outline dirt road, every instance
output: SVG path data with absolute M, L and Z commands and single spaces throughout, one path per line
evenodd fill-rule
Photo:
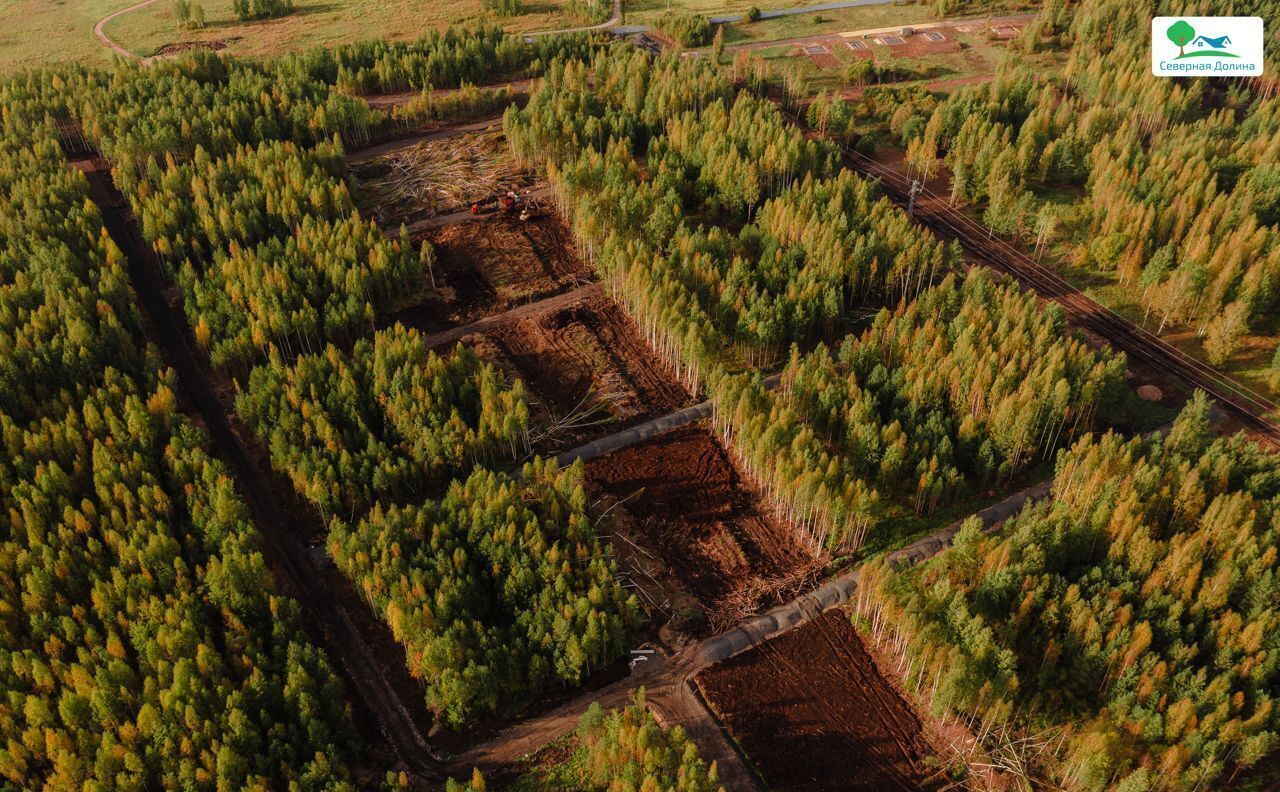
M 1061 305 L 1069 322 L 1098 336 L 1133 359 L 1181 383 L 1188 392 L 1201 389 L 1214 399 L 1224 412 L 1239 420 L 1257 439 L 1280 449 L 1280 427 L 1269 417 L 1280 414 L 1280 406 L 1225 374 L 1196 359 L 1094 301 L 1055 272 L 1039 264 L 987 228 L 951 206 L 947 198 L 924 188 L 915 199 L 913 218 L 945 240 L 957 240 L 971 258 L 1015 278 L 1023 287 Z M 833 140 L 841 150 L 845 167 L 879 181 L 886 195 L 905 210 L 910 204 L 911 180 L 903 174 Z M 801 118 L 779 106 L 784 117 L 809 134 L 819 136 Z
M 100 19 L 93 27 L 93 34 L 100 43 L 118 55 L 130 60 L 143 60 L 139 56 L 126 49 L 107 36 L 104 29 L 107 24 L 116 18 L 156 3 L 159 0 L 142 0 L 144 1 L 114 12 Z
M 324 631 L 322 644 L 330 656 L 340 662 L 353 689 L 380 724 L 383 735 L 399 759 L 413 772 L 437 778 L 440 766 L 405 706 L 388 681 L 388 670 L 379 665 L 356 627 L 354 618 L 326 586 L 319 560 L 307 551 L 297 532 L 288 528 L 297 518 L 281 504 L 268 479 L 236 435 L 190 342 L 185 318 L 175 312 L 163 295 L 167 286 L 123 196 L 116 189 L 105 167 L 87 170 L 91 197 L 100 209 L 107 232 L 126 255 L 128 274 L 144 314 L 155 330 L 166 363 L 176 370 L 183 396 L 192 405 L 209 432 L 218 456 L 226 463 L 250 509 L 266 553 L 288 577 L 283 588 L 291 592 Z
M 527 38 L 569 33 L 598 31 L 610 29 L 618 25 L 622 18 L 622 0 L 613 0 L 613 8 L 610 18 L 598 24 L 580 27 L 537 31 L 524 34 Z

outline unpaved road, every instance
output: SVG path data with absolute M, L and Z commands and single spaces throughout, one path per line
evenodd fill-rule
M 348 164 L 353 165 L 363 163 L 388 153 L 424 142 L 448 138 L 456 135 L 490 130 L 496 128 L 501 128 L 503 113 L 499 112 L 479 119 L 440 127 L 432 130 L 349 152 L 346 158 Z
M 598 24 L 580 27 L 548 30 L 530 32 L 523 34 L 527 37 L 543 36 L 569 33 L 597 31 L 610 29 L 618 25 L 622 18 L 622 0 L 613 0 L 613 8 L 610 18 Z
M 118 55 L 130 60 L 142 60 L 139 56 L 126 49 L 107 36 L 104 29 L 107 24 L 118 17 L 151 5 L 160 0 L 143 0 L 143 1 L 112 13 L 99 20 L 93 27 L 93 34 L 100 43 Z

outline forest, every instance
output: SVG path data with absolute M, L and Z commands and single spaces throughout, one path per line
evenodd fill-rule
M 1183 411 L 1167 434 L 1127 440 L 1114 432 L 1083 438 L 1058 458 L 1051 499 L 1024 510 L 996 535 L 984 535 L 976 523 L 965 526 L 952 548 L 913 570 L 896 570 L 882 564 L 865 573 L 864 614 L 898 633 L 901 650 L 914 659 L 908 679 L 939 713 L 958 713 L 982 733 L 1007 722 L 1031 733 L 1050 733 L 1058 752 L 1040 757 L 1051 780 L 1081 789 L 1215 789 L 1227 774 L 1252 765 L 1276 748 L 1280 721 L 1274 702 L 1278 679 L 1277 542 L 1280 538 L 1280 468 L 1273 457 L 1241 436 L 1219 437 L 1210 426 L 1208 401 L 1199 395 Z
M 508 110 L 504 123 L 513 148 L 524 160 L 545 165 L 562 207 L 600 275 L 691 389 L 702 387 L 715 396 L 717 427 L 729 450 L 788 516 L 803 540 L 818 547 L 852 552 L 895 509 L 925 514 L 980 487 L 1000 483 L 1095 425 L 1118 395 L 1125 358 L 1092 350 L 1070 336 L 1061 315 L 980 273 L 960 285 L 945 278 L 960 267 L 960 254 L 923 230 L 879 193 L 877 186 L 839 167 L 833 145 L 806 139 L 770 102 L 733 90 L 722 75 L 703 61 L 620 52 L 597 54 L 591 64 L 554 64 L 524 110 Z M 772 395 L 753 371 L 784 365 L 780 396 Z
M 407 241 L 386 239 L 371 220 L 362 220 L 342 179 L 342 149 L 338 143 L 321 143 L 309 150 L 290 143 L 264 142 L 256 148 L 240 148 L 215 161 L 198 145 L 191 163 L 179 163 L 169 156 L 163 169 L 153 159 L 130 197 L 144 234 L 167 273 L 189 298 L 183 304 L 198 343 L 207 349 L 213 365 L 243 368 L 275 347 L 291 353 L 320 348 L 326 340 L 349 343 L 367 331 L 375 315 L 420 296 L 428 284 L 420 256 Z
M 275 351 L 267 362 L 254 368 L 236 402 L 237 411 L 271 453 L 274 466 L 287 473 L 299 493 L 310 500 L 324 515 L 359 513 L 381 500 L 406 501 L 422 497 L 480 462 L 517 460 L 527 455 L 528 409 L 520 381 L 509 386 L 491 364 L 483 362 L 471 348 L 460 345 L 444 358 L 425 348 L 419 334 L 398 325 L 357 341 L 348 354 L 331 344 L 319 353 L 302 355 L 289 364 Z
M 1195 332 L 1211 365 L 1221 365 L 1237 352 L 1250 331 L 1274 334 L 1280 252 L 1276 230 L 1280 200 L 1275 162 L 1280 125 L 1273 100 L 1274 80 L 1150 79 L 1148 39 L 1154 5 L 1116 0 L 1046 1 L 1039 18 L 1023 32 L 1018 48 L 992 83 L 961 88 L 931 111 L 926 124 L 914 123 L 899 130 L 913 169 L 928 175 L 944 163 L 951 176 L 951 203 L 979 209 L 986 225 L 1055 250 L 1073 272 L 1102 274 L 1114 281 L 1154 330 L 1180 325 Z M 1237 4 L 1206 2 L 1196 14 L 1254 14 Z M 1058 46 L 1066 47 L 1064 68 L 1044 69 L 1036 58 Z
M 107 732 L 103 773 L 121 764 L 116 744 L 156 751 L 147 765 L 128 761 L 141 778 L 175 778 L 166 763 L 190 763 L 191 787 L 233 777 L 229 789 L 344 783 L 355 753 L 338 681 L 315 649 L 301 639 L 290 604 L 272 594 L 252 526 L 218 463 L 204 453 L 178 410 L 175 384 L 147 347 L 134 344 L 141 331 L 120 252 L 107 242 L 83 183 L 61 184 L 71 178 L 58 139 L 72 150 L 101 152 L 162 273 L 177 289 L 197 346 L 234 393 L 235 413 L 268 454 L 272 464 L 343 541 L 331 546 L 356 588 L 370 591 L 370 605 L 399 631 L 400 614 L 411 614 L 417 628 L 397 633 L 441 723 L 459 726 L 513 710 L 549 687 L 573 683 L 617 657 L 637 624 L 637 604 L 623 593 L 597 539 L 577 473 L 557 475 L 547 462 L 520 469 L 528 456 L 529 411 L 520 381 L 510 381 L 468 347 L 429 351 L 418 333 L 395 325 L 374 333 L 375 320 L 422 298 L 431 248 L 384 236 L 352 203 L 345 181 L 344 147 L 367 140 L 382 120 L 337 83 L 417 87 L 536 69 L 535 63 L 562 50 L 591 46 L 585 36 L 527 45 L 494 29 L 431 35 L 413 45 L 358 45 L 257 63 L 195 53 L 149 65 L 26 73 L 3 86 L 14 97 L 13 126 L 41 130 L 43 178 L 58 187 L 69 210 L 31 203 L 41 188 L 15 190 L 14 217 L 39 209 L 44 224 L 12 219 L 5 238 L 39 241 L 48 272 L 5 263 L 28 295 L 8 315 L 4 385 L 12 390 L 5 441 L 15 448 L 41 448 L 25 436 L 28 424 L 61 437 L 59 462 L 18 464 L 7 474 L 15 503 L 57 496 L 49 516 L 32 507 L 9 512 L 34 538 L 65 524 L 66 542 L 93 531 L 97 512 L 60 524 L 55 516 L 66 507 L 92 509 L 90 480 L 159 535 L 152 541 L 114 518 L 104 541 L 132 559 L 113 568 L 176 567 L 176 576 L 138 581 L 184 598 L 167 617 L 158 605 L 124 606 L 83 577 L 66 608 L 88 597 L 119 618 L 113 630 L 150 625 L 134 608 L 152 607 L 156 627 L 111 656 L 127 661 L 135 650 L 168 685 L 178 658 L 196 658 L 180 668 L 174 684 L 197 684 L 206 672 L 210 696 L 246 696 L 238 687 L 265 675 L 287 681 L 278 692 L 266 685 L 248 705 L 220 701 L 184 717 L 184 729 L 206 717 L 224 719 L 179 747 L 149 739 L 158 727 L 167 740 L 182 741 L 181 731 L 148 721 L 144 738 L 126 725 L 127 740 Z M 403 573 L 457 590 L 449 605 L 417 587 L 395 588 L 385 562 L 369 563 L 373 548 L 393 546 L 416 549 Z M 18 665 L 26 686 L 48 695 L 48 711 L 59 707 L 58 691 L 49 685 L 50 657 Z M 66 576 L 88 563 L 82 546 L 61 562 L 55 554 L 39 567 Z M 10 578 L 40 592 L 33 606 L 56 594 L 48 573 Z M 224 749 L 221 724 L 245 721 L 238 708 L 265 701 Z M 165 689 L 135 671 L 138 707 Z M 11 723 L 30 744 L 44 727 L 32 696 L 33 726 Z M 279 736 L 268 742 L 254 736 L 254 718 L 269 718 Z M 98 745 L 82 746 L 68 757 L 91 767 Z M 65 234 L 84 249 L 65 250 L 44 241 Z M 79 698 L 60 705 L 87 725 Z M 5 137 L 13 158 L 27 142 L 20 136 Z M 217 531 L 207 547 L 190 538 L 201 530 Z M 43 293 L 55 287 L 62 298 L 41 309 Z M 44 754 L 19 752 L 14 761 L 42 762 Z M 84 640 L 119 641 L 102 628 Z M 79 630 L 64 618 L 50 623 L 58 631 Z M 433 554 L 433 531 L 449 551 Z M 13 551 L 6 558 L 30 566 L 27 556 Z M 49 376 L 33 380 L 20 365 Z
M 775 392 L 765 388 L 760 377 L 724 377 L 717 385 L 716 427 L 774 499 L 786 502 L 809 539 L 820 548 L 833 540 L 842 551 L 857 550 L 891 502 L 908 506 L 915 515 L 924 515 L 974 490 L 1005 487 L 1017 473 L 1046 458 L 1065 440 L 1098 425 L 1123 386 L 1124 357 L 1095 351 L 1066 333 L 1060 311 L 1040 309 L 1034 298 L 1009 285 L 997 285 L 986 270 L 974 270 L 959 284 L 953 274 L 914 301 L 880 313 L 861 336 L 848 336 L 834 354 L 823 344 L 807 355 L 794 348 Z
M 678 725 L 664 731 L 646 706 L 645 691 L 641 688 L 633 692 L 631 703 L 622 708 L 607 710 L 598 703 L 592 703 L 581 717 L 576 729 L 566 740 L 572 749 L 570 757 L 549 768 L 540 767 L 520 779 L 516 787 L 522 791 L 547 788 L 606 789 L 619 792 L 722 792 L 715 765 L 708 766 L 683 728 Z
M 355 525 L 335 521 L 328 540 L 332 557 L 385 618 L 397 640 L 407 646 L 411 672 L 425 684 L 427 704 L 449 725 L 460 726 L 481 713 L 512 712 L 529 694 L 557 683 L 575 684 L 625 651 L 627 637 L 638 625 L 641 613 L 634 595 L 626 595 L 601 551 L 583 487 L 581 464 L 559 472 L 553 460 L 533 460 L 511 475 L 478 467 L 464 480 L 454 480 L 443 498 L 420 505 L 376 507 Z
M 154 348 L 140 341 L 141 330 L 121 252 L 107 236 L 83 175 L 66 165 L 47 97 L 17 82 L 0 83 L 0 275 L 1 423 L 5 452 L 0 463 L 0 631 L 3 635 L 0 776 L 12 788 L 159 788 L 167 784 L 195 789 L 350 788 L 348 767 L 357 749 L 339 678 L 301 630 L 297 604 L 276 592 L 247 513 L 222 463 L 210 456 L 205 435 L 178 410 L 174 379 Z
M 539 74 L 526 107 L 506 110 L 503 130 L 520 164 L 545 175 L 578 248 L 658 356 L 714 410 L 711 424 L 736 464 L 815 555 L 866 556 L 925 528 L 941 509 L 966 505 L 1055 466 L 1054 494 L 990 536 L 970 522 L 949 552 L 913 570 L 875 564 L 863 580 L 862 617 L 912 655 L 907 684 L 983 736 L 1005 728 L 1055 737 L 1037 772 L 1076 789 L 1208 788 L 1276 750 L 1276 539 L 1280 470 L 1252 445 L 1211 432 L 1203 399 L 1193 401 L 1167 435 L 1128 439 L 1106 430 L 1124 390 L 1126 359 L 1074 335 L 1062 315 L 942 242 L 841 163 L 835 144 L 806 136 L 768 100 L 741 89 L 707 59 L 658 56 L 576 35 L 527 41 L 484 26 L 403 43 L 369 42 L 255 62 L 196 52 L 147 64 L 22 73 L 0 84 L 0 550 L 1 779 L 17 788 L 351 789 L 361 746 L 340 677 L 303 629 L 303 609 L 277 589 L 248 508 L 146 333 L 122 253 L 68 156 L 101 153 L 185 319 L 243 441 L 294 489 L 328 559 L 398 642 L 435 722 L 454 729 L 484 728 L 611 665 L 628 650 L 644 618 L 611 557 L 609 516 L 589 496 L 583 468 L 532 457 L 537 409 L 523 383 L 466 343 L 441 351 L 388 317 L 409 304 L 432 310 L 434 249 L 362 217 L 346 186 L 345 153 L 410 120 L 373 110 L 358 95 L 463 87 L 456 110 L 481 102 L 472 85 Z M 1012 62 L 991 85 L 965 87 L 943 101 L 904 87 L 815 102 L 808 120 L 848 141 L 856 119 L 875 115 L 907 146 L 911 167 L 951 171 L 954 203 L 976 207 L 996 229 L 1064 247 L 1077 265 L 1111 270 L 1154 317 L 1195 327 L 1223 360 L 1276 310 L 1272 110 L 1256 86 L 1145 81 L 1113 60 L 1135 52 L 1139 16 L 1116 0 L 1046 1 L 1045 14 L 1016 45 L 1029 57 L 1051 40 L 1069 46 L 1067 71 L 1055 77 Z M 589 709 L 574 739 L 576 784 L 634 789 L 717 790 L 719 782 L 682 730 L 661 731 L 640 700 L 621 712 Z M 1062 188 L 1075 198 L 1063 206 L 1042 197 Z

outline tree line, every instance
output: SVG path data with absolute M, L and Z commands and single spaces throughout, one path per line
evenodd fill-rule
M 1080 789 L 1213 789 L 1238 768 L 1251 766 L 1277 748 L 1280 720 L 1274 703 L 1280 672 L 1276 662 L 1280 617 L 1275 598 L 1280 517 L 1280 472 L 1273 457 L 1240 435 L 1218 438 L 1209 424 L 1209 402 L 1199 393 L 1174 423 L 1168 435 L 1127 440 L 1114 433 L 1084 438 L 1059 456 L 1051 500 L 1026 508 L 995 535 L 985 535 L 976 520 L 965 526 L 952 548 L 918 567 L 899 571 L 882 564 L 863 575 L 865 615 L 896 632 L 898 649 L 913 660 L 907 676 L 938 713 L 959 714 L 981 735 L 1008 724 L 1025 734 L 1053 730 L 1053 749 L 1035 758 L 1051 781 Z
M 360 218 L 343 179 L 342 147 L 335 142 L 304 149 L 292 143 L 275 141 L 237 149 L 216 160 L 199 146 L 190 162 L 179 162 L 168 154 L 163 166 L 153 160 L 129 196 L 144 233 L 164 267 L 186 296 L 184 307 L 198 343 L 207 348 L 214 366 L 230 366 L 239 371 L 277 347 L 289 354 L 318 349 L 328 340 L 349 341 L 364 334 L 376 315 L 419 297 L 427 287 L 427 275 L 421 259 L 430 249 L 416 252 L 406 239 L 386 239 L 373 221 Z
M 603 43 L 588 33 L 530 37 L 505 33 L 502 27 L 480 24 L 473 28 L 452 27 L 430 31 L 413 42 L 391 42 L 384 39 L 373 39 L 335 47 L 318 47 L 281 58 L 281 69 L 300 73 L 350 94 L 388 93 L 458 87 L 465 83 L 480 84 L 537 75 L 547 63 L 558 57 L 584 57 Z
M 900 505 L 921 516 L 974 491 L 999 487 L 1070 439 L 1094 427 L 1123 386 L 1124 357 L 1095 351 L 1066 333 L 1060 310 L 1045 310 L 1013 284 L 995 284 L 986 270 L 974 270 L 960 283 L 952 276 L 893 311 L 884 308 L 861 336 L 848 336 L 834 354 L 823 344 L 805 355 L 794 347 L 776 392 L 766 389 L 759 375 L 726 377 L 717 382 L 715 425 L 745 466 L 775 499 L 786 503 L 812 544 L 856 552 L 868 535 Z
M 296 490 L 325 514 L 361 512 L 380 500 L 404 501 L 427 496 L 454 475 L 463 474 L 479 462 L 518 459 L 527 453 L 528 409 L 521 381 L 508 386 L 500 372 L 462 344 L 444 358 L 426 348 L 418 332 L 398 325 L 357 341 L 349 352 L 332 345 L 289 362 L 274 350 L 267 362 L 254 368 L 236 402 L 236 411 L 270 452 L 274 466 L 289 476 Z
M 314 121 L 324 102 L 344 106 L 322 73 L 310 74 L 295 57 L 254 65 L 231 59 L 194 59 L 142 71 L 125 69 L 83 80 L 69 90 L 86 90 L 108 78 L 116 94 L 147 97 L 121 106 L 116 117 L 102 97 L 77 103 L 101 114 L 84 129 L 100 150 L 130 153 L 113 171 L 140 219 L 144 236 L 181 292 L 194 335 L 216 365 L 227 366 L 237 387 L 236 411 L 270 455 L 271 462 L 341 535 L 353 555 L 335 559 L 359 590 L 387 569 L 365 566 L 356 548 L 394 541 L 407 549 L 420 541 L 424 550 L 398 571 L 441 587 L 398 589 L 374 607 L 387 620 L 440 598 L 437 628 L 400 632 L 412 673 L 422 675 L 430 705 L 443 722 L 456 725 L 517 706 L 550 685 L 569 684 L 618 655 L 635 625 L 635 606 L 613 580 L 615 570 L 596 540 L 569 527 L 589 518 L 557 497 L 534 517 L 516 519 L 507 470 L 528 454 L 528 410 L 521 382 L 509 382 L 467 346 L 442 356 L 429 351 L 419 333 L 397 326 L 372 334 L 375 318 L 421 296 L 430 246 L 415 252 L 405 239 L 389 239 L 357 213 L 343 180 L 342 142 L 336 129 Z M 414 533 L 437 523 L 461 524 L 473 516 L 449 495 L 465 482 L 470 503 L 522 528 L 515 537 L 493 539 L 483 530 L 453 530 L 447 555 L 438 558 L 428 549 L 431 536 Z M 142 138 L 127 122 L 138 109 L 193 81 L 196 100 L 182 105 L 175 136 Z M 264 74 L 274 75 L 272 112 L 248 126 L 217 127 L 217 117 L 236 118 L 255 103 L 244 92 Z M 571 569 L 551 571 L 540 550 L 558 542 Z M 501 584 L 527 580 L 519 593 L 542 592 L 529 602 L 506 596 Z M 520 497 L 553 487 L 546 471 L 529 480 Z M 449 654 L 424 664 L 425 646 Z M 491 630 L 474 632 L 474 619 L 491 619 Z M 595 636 L 584 648 L 582 630 Z M 454 573 L 436 568 L 457 562 Z M 337 516 L 358 527 L 343 529 Z M 459 596 L 442 604 L 455 587 Z

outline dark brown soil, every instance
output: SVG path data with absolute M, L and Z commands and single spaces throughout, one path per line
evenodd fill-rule
M 920 721 L 911 707 L 882 675 L 844 612 L 837 610 L 700 673 L 695 680 L 705 699 L 741 746 L 772 790 L 842 791 L 930 790 L 942 787 L 927 764 L 932 752 L 923 736 Z
M 767 515 L 760 501 L 746 489 L 728 455 L 706 426 L 694 425 L 674 430 L 653 440 L 608 454 L 586 464 L 588 477 L 595 488 L 623 501 L 638 534 L 634 540 L 662 559 L 701 604 L 711 630 L 727 628 L 762 605 L 787 598 L 802 586 L 816 564 L 785 526 Z
M 437 260 L 435 275 L 447 318 L 456 322 L 465 322 L 571 288 L 592 278 L 592 274 L 576 254 L 572 240 L 557 215 L 549 212 L 534 220 L 523 222 L 513 217 L 499 215 L 482 221 L 455 224 L 432 231 L 427 237 L 436 250 Z
M 566 424 L 537 449 L 546 453 L 574 447 L 646 420 L 673 412 L 688 404 L 691 398 L 666 365 L 659 364 L 633 323 L 611 299 L 601 296 L 584 303 L 506 325 L 486 334 L 482 349 L 512 376 L 523 380 L 538 418 L 544 425 Z

